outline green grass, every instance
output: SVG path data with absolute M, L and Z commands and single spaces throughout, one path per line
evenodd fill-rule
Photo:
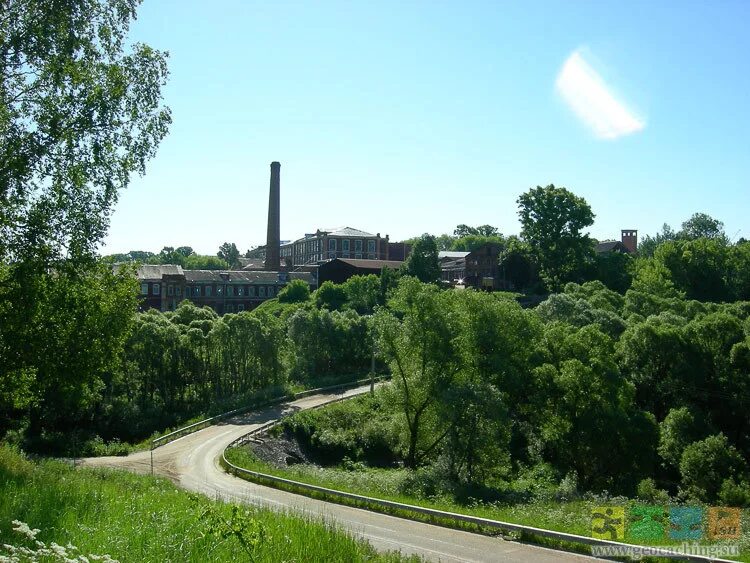
M 218 526 L 216 533 L 211 532 L 221 520 L 238 522 L 231 505 L 181 491 L 165 479 L 139 476 L 111 470 L 76 469 L 57 461 L 31 462 L 15 449 L 0 444 L 0 555 L 7 554 L 1 544 L 33 546 L 28 540 L 11 531 L 11 521 L 19 520 L 41 530 L 37 539 L 47 543 L 73 544 L 84 554 L 106 554 L 121 561 L 147 562 L 184 561 L 244 561 L 267 562 L 292 561 L 402 561 L 398 553 L 379 554 L 369 545 L 328 524 L 298 516 L 277 513 L 264 509 L 244 507 L 236 514 L 250 513 L 244 521 L 250 525 L 243 537 L 252 549 L 244 549 L 240 537 L 226 532 L 226 527 Z
M 407 481 L 415 476 L 407 469 L 383 469 L 363 468 L 358 463 L 356 471 L 337 467 L 321 467 L 305 464 L 295 465 L 282 469 L 272 466 L 257 458 L 248 447 L 227 449 L 227 460 L 240 467 L 319 486 L 402 503 L 422 506 L 444 511 L 466 514 L 512 523 L 586 536 L 591 536 L 591 513 L 598 506 L 606 505 L 634 507 L 648 505 L 639 501 L 622 498 L 606 499 L 594 497 L 568 501 L 537 501 L 513 504 L 491 503 L 459 504 L 448 497 L 418 497 L 401 494 L 401 490 L 408 489 Z M 739 543 L 741 555 L 738 560 L 750 563 L 750 509 L 743 511 L 742 537 L 725 543 Z M 640 542 L 626 538 L 627 543 L 667 546 L 682 543 L 671 540 Z

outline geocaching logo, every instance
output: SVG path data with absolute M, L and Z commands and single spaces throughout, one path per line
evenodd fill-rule
M 686 541 L 738 539 L 741 535 L 741 510 L 737 508 L 717 507 L 706 508 L 691 506 L 671 507 L 649 506 L 598 506 L 591 510 L 591 534 L 593 538 L 612 541 L 621 541 L 625 539 L 640 541 L 656 541 L 663 540 Z

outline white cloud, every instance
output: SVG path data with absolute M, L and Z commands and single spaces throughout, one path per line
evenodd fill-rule
M 580 50 L 576 50 L 566 60 L 556 80 L 556 87 L 561 96 L 575 113 L 592 131 L 596 137 L 604 139 L 613 139 L 643 130 L 646 124 L 645 120 L 636 115 L 616 98 L 612 90 L 582 56 Z

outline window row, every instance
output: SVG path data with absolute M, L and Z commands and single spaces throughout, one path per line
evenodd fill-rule
M 351 239 L 341 239 L 341 251 L 346 252 L 351 251 Z M 367 253 L 376 253 L 376 240 L 367 240 Z M 363 240 L 359 239 L 354 239 L 354 252 L 363 252 Z M 328 240 L 328 251 L 337 251 L 337 242 L 339 239 L 332 238 Z
M 184 291 L 186 297 L 210 297 L 215 293 L 218 298 L 225 295 L 228 297 L 255 297 L 257 292 L 257 297 L 273 297 L 276 293 L 276 288 L 273 286 L 235 285 L 196 285 L 194 286 L 185 286 Z M 182 286 L 176 285 L 167 285 L 167 295 L 181 297 L 182 295 Z M 151 283 L 151 295 L 157 296 L 161 294 L 161 284 L 157 283 Z M 141 295 L 149 295 L 149 283 L 141 283 Z

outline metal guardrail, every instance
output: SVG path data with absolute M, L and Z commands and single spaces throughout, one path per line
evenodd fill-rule
M 178 429 L 165 435 L 152 440 L 150 448 L 152 451 L 183 436 L 190 434 L 203 428 L 230 417 L 247 412 L 253 409 L 257 409 L 287 401 L 294 400 L 316 394 L 363 385 L 373 381 L 376 383 L 388 379 L 389 376 L 381 376 L 373 378 L 367 378 L 325 387 L 307 390 L 297 393 L 285 395 L 271 399 L 258 404 L 246 407 L 241 407 L 197 422 Z
M 671 560 L 726 563 L 737 563 L 730 560 L 701 555 L 679 554 L 666 548 L 643 546 L 561 532 L 463 514 L 450 512 L 355 494 L 292 480 L 239 467 L 231 463 L 226 457 L 226 449 L 244 444 L 257 435 L 280 423 L 282 418 L 264 424 L 235 440 L 224 448 L 221 461 L 227 471 L 239 477 L 246 476 L 251 481 L 270 484 L 276 488 L 284 487 L 301 492 L 299 494 L 314 493 L 322 496 L 328 500 L 342 504 L 348 501 L 362 505 L 367 509 L 390 513 L 397 511 L 401 513 L 415 513 L 442 521 L 472 525 L 477 527 L 531 535 L 574 544 L 628 550 L 636 550 L 640 547 L 648 548 L 649 554 L 642 557 L 667 557 Z M 353 397 L 343 397 L 312 408 L 318 408 Z

